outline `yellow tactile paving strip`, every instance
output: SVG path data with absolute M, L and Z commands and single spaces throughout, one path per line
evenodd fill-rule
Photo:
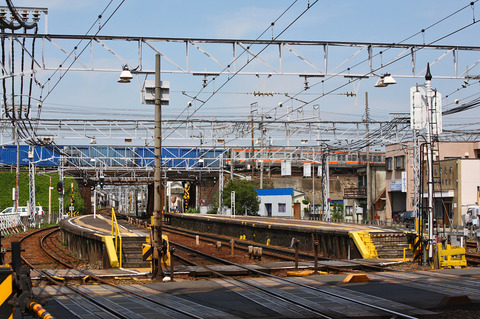
M 311 228 L 318 228 L 330 230 L 360 231 L 371 232 L 390 232 L 393 230 L 387 229 L 383 229 L 377 226 L 370 226 L 359 224 L 335 223 L 319 221 L 303 221 L 292 219 L 259 218 L 253 217 L 246 218 L 242 217 L 229 217 L 221 216 L 210 215 L 206 216 L 199 216 L 207 219 L 229 219 L 233 220 L 244 221 L 252 224 L 259 223 L 269 225 L 284 225 Z
M 75 218 L 73 221 L 74 224 L 87 228 L 91 229 L 96 230 L 103 233 L 111 233 L 112 221 L 109 219 L 102 217 L 104 216 L 98 215 L 95 217 L 100 220 L 101 220 L 101 223 L 107 223 L 109 228 L 107 229 L 100 226 L 94 226 L 88 223 L 83 222 L 82 219 L 87 218 L 92 218 L 91 215 L 86 215 Z M 133 232 L 127 231 L 129 230 L 122 228 L 124 227 L 120 227 L 120 233 L 122 236 L 133 237 L 138 237 L 139 235 Z

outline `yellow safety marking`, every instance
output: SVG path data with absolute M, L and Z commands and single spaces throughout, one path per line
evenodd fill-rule
M 465 256 L 465 248 L 459 247 L 453 247 L 453 248 L 449 245 L 447 245 L 446 249 L 443 249 L 441 243 L 438 243 L 437 246 L 438 258 L 440 267 L 467 267 L 467 262 Z
M 367 275 L 363 274 L 349 274 L 343 281 L 344 283 L 357 282 L 365 282 L 370 281 L 370 280 Z
M 151 261 L 152 259 L 153 251 L 153 247 L 149 244 L 142 244 L 142 257 L 143 261 Z
M 365 232 L 350 231 L 349 234 L 348 232 L 350 238 L 352 238 L 354 242 L 360 253 L 364 259 L 371 259 L 378 258 L 378 254 L 375 247 L 374 243 L 372 241 L 369 233 Z
M 13 296 L 13 271 L 8 267 L 0 267 L 0 318 L 13 319 L 13 313 L 14 309 L 9 305 L 8 306 L 8 302 Z
M 287 276 L 294 276 L 298 277 L 307 276 L 314 274 L 316 272 L 313 270 L 295 270 L 293 271 L 287 271 Z M 329 273 L 324 272 L 317 272 L 317 274 L 320 274 L 325 275 Z
M 119 262 L 116 251 L 114 241 L 114 237 L 112 236 L 100 236 L 102 240 L 105 244 L 107 252 L 107 255 L 109 259 L 111 267 L 119 267 Z
M 58 281 L 65 281 L 65 278 L 63 277 L 55 276 L 51 276 L 52 278 Z
M 154 250 L 151 244 L 145 244 L 147 243 L 143 244 L 142 245 L 142 257 L 143 261 L 152 261 L 152 257 L 158 258 L 158 255 Z M 161 263 L 163 267 L 170 267 L 171 263 L 171 257 L 168 236 L 162 234 L 162 238 L 166 243 L 167 252 L 166 254 L 162 256 Z

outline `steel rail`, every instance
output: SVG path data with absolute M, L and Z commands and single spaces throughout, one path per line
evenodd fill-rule
M 52 235 L 57 229 L 54 230 L 41 238 L 42 248 L 51 258 L 70 269 L 74 269 L 79 272 L 86 275 L 95 280 L 109 286 L 129 294 L 138 298 L 181 314 L 191 318 L 201 319 L 201 317 L 182 310 L 177 309 L 136 293 L 129 290 L 106 281 L 99 277 L 88 271 L 77 269 L 63 262 L 45 250 L 43 244 L 45 238 Z M 85 298 L 99 307 L 107 311 L 120 318 L 128 319 L 129 317 L 124 316 L 123 314 L 102 304 L 102 303 L 95 300 L 91 297 L 75 288 L 70 285 L 65 284 L 55 279 L 55 278 L 44 271 L 37 268 L 32 265 L 22 257 L 22 259 L 30 268 L 35 269 L 40 273 L 48 280 L 52 283 L 63 286 Z M 36 233 L 53 228 L 59 228 L 59 226 L 51 226 L 53 227 L 46 228 L 30 234 L 23 238 L 28 237 Z
M 91 297 L 70 285 L 65 284 L 57 280 L 46 272 L 34 266 L 29 262 L 22 256 L 21 257 L 22 261 L 30 268 L 35 270 L 38 272 L 51 283 L 54 284 L 65 287 L 76 294 L 84 298 L 89 302 L 93 304 L 108 313 L 119 318 L 128 319 L 128 318 L 119 312 L 104 305 L 100 302 Z M 31 233 L 22 238 L 19 242 L 22 243 L 26 239 L 34 235 L 42 232 L 52 228 L 59 227 L 57 226 L 47 227 L 49 228 L 40 229 Z
M 323 313 L 318 310 L 303 304 L 299 302 L 294 301 L 287 298 L 269 290 L 245 281 L 241 279 L 237 278 L 233 278 L 211 269 L 208 269 L 216 276 L 225 279 L 230 280 L 231 283 L 243 288 L 245 288 L 240 285 L 236 284 L 232 281 L 239 282 L 243 284 L 256 289 L 281 300 L 307 310 L 314 313 L 322 318 L 333 318 Z M 189 252 L 200 255 L 204 258 L 213 260 L 219 263 L 228 264 L 240 267 L 250 271 L 251 269 L 247 267 L 240 266 L 239 264 L 232 263 L 222 259 L 195 250 L 171 241 L 168 242 L 174 246 Z M 266 274 L 259 271 L 254 271 L 261 274 Z M 294 309 L 290 309 L 294 311 Z
M 234 247 L 246 251 L 248 250 L 248 246 L 253 245 L 258 247 L 262 247 L 263 255 L 267 255 L 274 258 L 282 259 L 290 261 L 294 261 L 295 252 L 278 248 L 273 248 L 273 247 L 255 243 L 255 244 L 245 242 L 237 240 L 235 240 L 235 244 L 239 244 L 242 246 L 236 246 Z M 164 229 L 169 232 L 180 235 L 186 236 L 192 238 L 197 235 L 200 236 L 200 240 L 206 241 L 211 243 L 215 243 L 215 241 L 221 241 L 224 243 L 229 243 L 230 239 L 225 238 L 209 234 L 202 234 L 189 231 L 185 230 L 175 229 L 171 227 L 163 225 Z M 299 252 L 299 257 L 307 259 L 314 259 L 314 256 L 306 253 Z M 329 260 L 331 259 L 320 257 L 319 256 L 319 260 Z
M 415 317 L 386 308 L 374 305 L 361 301 L 334 293 L 315 287 L 288 279 L 269 274 L 247 266 L 235 263 L 213 256 L 200 252 L 190 248 L 170 241 L 170 243 L 179 248 L 198 254 L 203 255 L 207 258 L 209 258 L 218 262 L 231 265 L 245 269 L 249 271 L 258 275 L 265 276 L 276 279 L 281 282 L 286 283 L 304 288 L 310 289 L 323 294 L 337 298 L 354 303 L 370 308 L 374 309 L 394 315 L 400 318 L 406 318 L 413 319 L 417 317 Z M 233 279 L 252 286 L 258 289 L 264 289 L 244 282 L 241 279 L 235 278 Z M 272 292 L 266 291 L 267 293 L 272 294 Z M 217 273 L 221 276 L 224 277 L 224 275 Z M 292 302 L 290 299 L 288 302 Z

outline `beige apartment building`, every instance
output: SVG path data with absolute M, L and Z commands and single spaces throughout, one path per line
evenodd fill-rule
M 466 214 L 467 206 L 475 204 L 478 200 L 478 192 L 480 185 L 480 142 L 440 142 L 435 144 L 433 160 L 434 190 L 434 213 L 438 224 L 449 224 L 450 220 L 455 225 L 461 225 L 462 214 Z M 385 162 L 386 166 L 386 205 L 385 216 L 387 221 L 397 221 L 400 213 L 406 211 L 412 211 L 414 207 L 414 191 L 413 144 L 411 143 L 393 144 L 386 146 Z M 422 171 L 422 191 L 425 199 L 427 195 L 426 159 Z

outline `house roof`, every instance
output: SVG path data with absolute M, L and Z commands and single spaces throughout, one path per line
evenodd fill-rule
M 294 189 L 292 188 L 276 188 L 274 189 L 256 189 L 255 192 L 256 190 L 258 196 L 273 196 L 288 195 L 293 196 L 294 194 Z

